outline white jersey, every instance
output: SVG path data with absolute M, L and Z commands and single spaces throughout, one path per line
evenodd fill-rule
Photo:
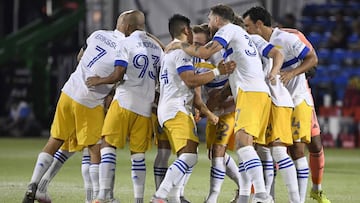
M 120 49 L 115 58 L 115 65 L 125 67 L 126 71 L 127 79 L 123 81 L 117 86 L 114 97 L 122 107 L 145 117 L 151 117 L 151 108 L 155 95 L 155 85 L 160 67 L 160 62 L 163 52 L 160 46 L 152 39 L 146 35 L 146 32 L 142 31 L 135 31 L 128 37 L 124 39 L 121 43 Z
M 269 42 L 275 46 L 280 50 L 284 57 L 284 63 L 281 70 L 293 69 L 299 66 L 302 62 L 302 61 L 310 50 L 296 35 L 281 30 L 277 28 L 275 28 L 270 38 Z M 313 106 L 312 98 L 308 90 L 307 82 L 306 80 L 305 73 L 303 73 L 290 80 L 286 87 L 289 91 L 292 97 L 293 101 L 296 106 L 305 100 L 307 104 Z
M 88 77 L 97 75 L 101 77 L 108 77 L 114 70 L 114 58 L 120 46 L 120 41 L 125 38 L 124 34 L 117 30 L 111 31 L 100 30 L 92 33 L 87 39 L 87 47 L 84 52 L 82 57 L 77 66 L 76 70 L 72 74 L 61 90 L 77 102 L 90 108 L 100 105 L 103 105 L 103 101 L 110 91 L 113 85 L 106 84 L 88 88 L 85 83 Z
M 233 73 L 229 77 L 230 86 L 233 94 L 236 99 L 238 88 L 240 88 L 244 91 L 260 92 L 264 92 L 270 94 L 269 89 L 265 82 L 265 75 L 262 68 L 262 63 L 258 51 L 255 46 L 248 33 L 243 29 L 239 26 L 229 23 L 218 30 L 215 34 L 213 41 L 218 41 L 223 47 L 224 54 L 224 58 L 228 60 L 232 60 L 236 62 L 237 66 Z
M 289 92 L 282 82 L 280 80 L 280 75 L 276 75 L 276 85 L 272 85 L 269 80 L 265 80 L 270 90 L 272 102 L 277 106 L 286 107 L 294 107 L 293 101 L 291 96 Z M 274 49 L 274 45 L 271 44 L 259 35 L 251 35 L 251 37 L 260 54 L 263 64 L 263 68 L 265 75 L 268 75 L 271 71 L 273 63 L 273 59 L 269 58 L 268 59 L 268 54 L 273 47 Z
M 215 79 L 206 84 L 202 86 L 202 94 L 204 97 L 204 101 L 206 104 L 206 102 L 213 91 L 217 89 L 222 89 L 224 86 L 228 81 L 228 75 L 220 75 L 213 78 Z M 200 60 L 194 60 L 198 63 L 194 64 L 196 68 L 196 72 L 199 74 L 207 72 L 216 67 L 215 63 L 216 64 L 218 64 L 223 58 L 221 52 L 218 52 L 214 54 L 206 61 L 204 59 Z M 229 106 L 225 109 L 216 109 L 212 112 L 216 115 L 219 116 L 227 114 L 233 112 L 235 108 L 235 102 L 233 106 Z M 233 102 L 234 98 L 231 94 L 224 102 L 228 102 L 232 100 Z
M 193 70 L 194 72 L 195 69 L 192 62 L 192 56 L 190 56 L 180 49 L 177 49 L 165 54 L 162 63 L 160 74 L 160 95 L 158 109 L 158 116 L 159 124 L 163 127 L 163 123 L 170 119 L 174 118 L 178 112 L 182 112 L 188 115 L 192 113 L 193 100 L 194 96 L 194 90 L 186 85 L 184 81 L 180 78 L 180 74 L 185 71 Z M 180 41 L 175 39 L 174 41 Z

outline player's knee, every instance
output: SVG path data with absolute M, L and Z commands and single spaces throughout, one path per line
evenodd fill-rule
M 213 159 L 215 157 L 224 157 L 226 149 L 226 146 L 217 144 L 214 144 L 212 147 L 212 155 Z
M 305 156 L 304 150 L 304 146 L 303 143 L 294 143 L 291 147 L 290 145 L 289 151 L 291 156 L 293 160 L 296 160 Z

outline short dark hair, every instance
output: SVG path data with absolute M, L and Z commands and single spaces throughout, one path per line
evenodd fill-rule
M 222 4 L 218 4 L 218 5 L 212 7 L 209 9 L 213 12 L 212 13 L 221 17 L 226 20 L 230 20 L 228 21 L 232 22 L 234 18 L 234 12 L 232 8 L 226 5 Z
M 248 10 L 243 14 L 243 18 L 245 18 L 248 16 L 255 24 L 257 20 L 258 20 L 262 21 L 264 25 L 270 27 L 271 25 L 271 18 L 272 18 L 270 14 L 265 8 L 258 6 L 254 7 L 253 7 Z
M 168 24 L 169 32 L 172 38 L 174 38 L 180 36 L 183 31 L 183 30 L 185 27 L 189 27 L 190 29 L 190 23 L 191 23 L 190 19 L 180 14 L 174 14 L 169 20 Z

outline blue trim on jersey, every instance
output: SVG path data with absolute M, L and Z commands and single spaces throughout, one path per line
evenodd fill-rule
M 229 49 L 228 49 L 224 52 L 223 57 L 225 59 L 233 53 L 233 49 L 231 48 Z
M 274 46 L 275 45 L 269 44 L 263 49 L 262 56 L 263 54 L 263 56 L 268 58 L 268 55 L 271 50 Z
M 204 85 L 207 87 L 213 88 L 217 87 L 224 86 L 228 80 L 228 79 L 218 82 L 212 83 L 208 83 Z
M 292 65 L 298 62 L 300 60 L 296 57 L 288 61 L 284 62 L 281 68 L 282 69 Z
M 121 66 L 125 68 L 127 68 L 128 64 L 128 62 L 123 60 L 115 60 L 114 66 Z
M 181 66 L 177 68 L 177 69 L 178 74 L 182 74 L 180 73 L 191 70 L 195 70 L 195 68 L 191 65 L 187 65 L 185 66 Z
M 305 47 L 301 52 L 297 58 L 301 60 L 304 59 L 307 54 L 310 50 L 308 47 Z
M 220 37 L 216 36 L 213 38 L 213 41 L 216 41 L 220 43 L 223 47 L 224 48 L 226 48 L 228 45 L 227 41 L 224 39 Z

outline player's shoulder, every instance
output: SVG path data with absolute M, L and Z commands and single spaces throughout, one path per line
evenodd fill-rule
M 277 28 L 275 28 L 273 32 L 274 38 L 274 42 L 282 44 L 290 44 L 295 42 L 299 39 L 295 34 L 287 32 L 283 30 L 281 30 Z

